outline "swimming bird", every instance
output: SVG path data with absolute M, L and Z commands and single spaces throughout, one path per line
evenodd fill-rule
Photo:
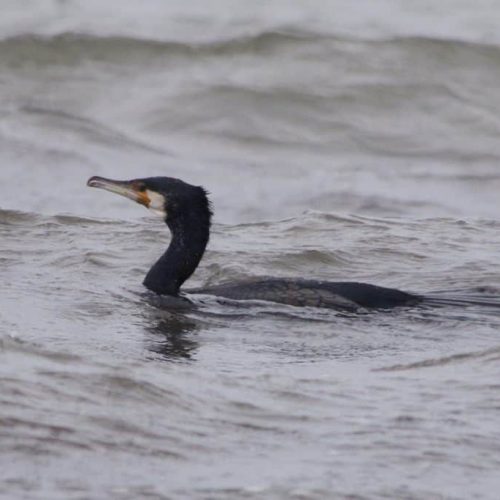
M 211 205 L 206 192 L 202 187 L 189 184 L 179 179 L 167 177 L 154 177 L 120 181 L 95 176 L 88 179 L 87 186 L 103 189 L 126 197 L 142 205 L 163 218 L 171 233 L 171 240 L 165 252 L 151 268 L 144 279 L 144 286 L 159 295 L 175 297 L 181 296 L 181 286 L 192 275 L 202 258 L 209 240 L 212 212 Z M 399 306 L 410 306 L 418 304 L 424 300 L 423 296 L 394 289 L 356 282 L 334 282 L 319 280 L 296 278 L 273 278 L 263 277 L 221 284 L 204 288 L 185 290 L 191 294 L 205 294 L 237 300 L 260 300 L 297 306 L 309 306 L 351 311 L 368 308 L 391 308 Z

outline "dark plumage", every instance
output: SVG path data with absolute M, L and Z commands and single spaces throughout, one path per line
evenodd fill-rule
M 147 288 L 160 295 L 178 296 L 182 285 L 192 274 L 200 262 L 209 239 L 212 211 L 206 192 L 203 188 L 188 184 L 178 179 L 163 177 L 156 177 L 124 181 L 115 181 L 93 176 L 88 182 L 89 186 L 102 188 L 122 195 L 132 199 L 161 215 L 169 228 L 172 236 L 170 244 L 166 251 L 147 273 L 144 284 Z M 348 310 L 354 310 L 360 308 L 387 308 L 416 304 L 422 301 L 422 297 L 397 290 L 357 282 L 334 282 L 300 279 L 261 278 L 231 283 L 226 283 L 201 289 L 191 289 L 189 293 L 201 293 L 224 297 L 236 300 L 262 300 L 298 306 L 309 306 Z
M 201 289 L 188 290 L 192 293 L 201 293 L 225 297 L 235 300 L 262 300 L 298 306 L 318 307 L 347 310 L 355 310 L 359 308 L 386 308 L 413 305 L 421 302 L 421 297 L 394 289 L 356 282 L 333 282 L 303 279 L 299 278 L 261 278 L 231 283 L 226 283 Z

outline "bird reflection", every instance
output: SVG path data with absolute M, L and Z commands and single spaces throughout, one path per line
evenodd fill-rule
M 193 339 L 193 333 L 199 329 L 199 324 L 194 320 L 185 316 L 181 313 L 172 313 L 165 311 L 157 311 L 152 319 L 151 323 L 146 329 L 151 335 L 148 349 L 153 352 L 160 355 L 166 360 L 171 361 L 188 360 L 192 359 L 200 344 Z

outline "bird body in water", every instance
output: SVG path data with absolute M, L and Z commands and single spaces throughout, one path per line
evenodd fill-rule
M 202 187 L 191 185 L 181 180 L 167 177 L 155 177 L 123 181 L 112 180 L 99 177 L 93 177 L 88 180 L 88 186 L 104 189 L 127 197 L 145 206 L 163 218 L 171 233 L 171 241 L 166 251 L 151 268 L 144 279 L 144 285 L 150 290 L 160 295 L 178 297 L 184 282 L 190 277 L 197 267 L 203 255 L 209 239 L 212 211 L 206 192 Z M 356 282 L 333 282 L 320 280 L 284 278 L 257 278 L 247 280 L 221 284 L 205 288 L 189 289 L 189 293 L 207 294 L 237 300 L 261 300 L 297 306 L 309 306 L 343 310 L 356 310 L 362 308 L 390 308 L 400 306 L 411 306 L 422 302 L 424 297 L 394 289 Z

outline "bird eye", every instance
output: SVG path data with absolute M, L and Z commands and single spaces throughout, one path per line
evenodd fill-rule
M 142 184 L 142 185 L 139 186 L 139 191 L 141 192 L 145 192 L 146 190 L 146 186 Z

